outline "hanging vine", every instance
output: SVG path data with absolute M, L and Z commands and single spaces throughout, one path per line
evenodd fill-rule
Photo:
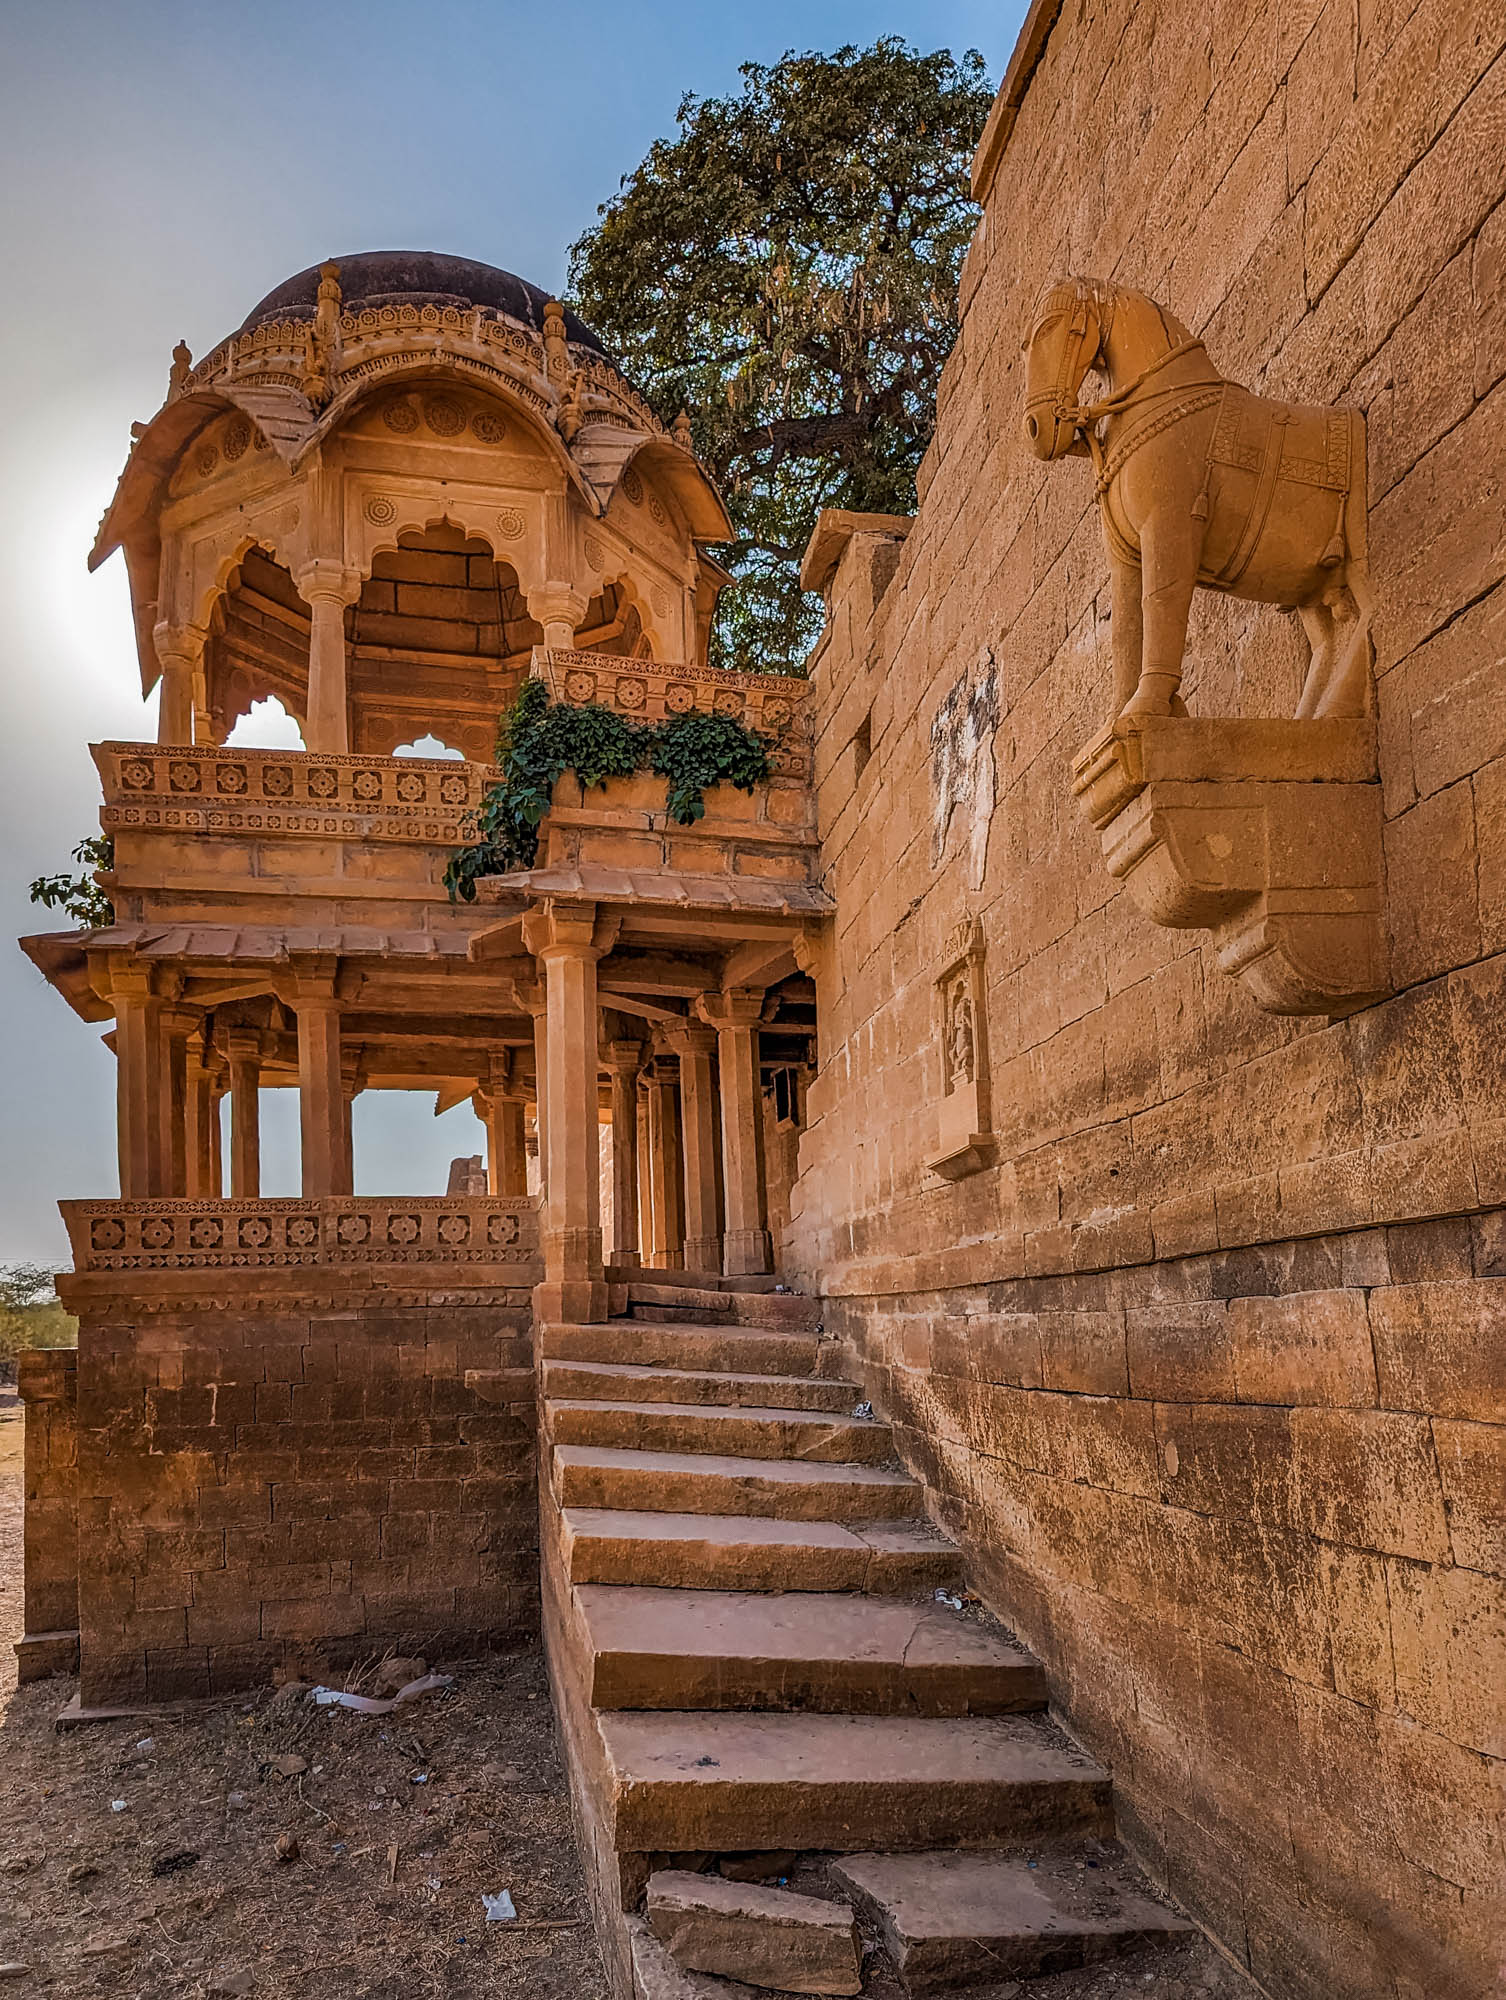
M 452 900 L 474 901 L 479 878 L 532 868 L 538 851 L 540 826 L 559 776 L 571 770 L 586 789 L 647 769 L 666 781 L 666 810 L 677 824 L 690 825 L 703 816 L 705 789 L 726 782 L 748 793 L 770 776 L 770 739 L 731 717 L 694 713 L 639 724 L 602 705 L 551 704 L 545 683 L 530 679 L 503 718 L 498 737 L 498 762 L 503 776 L 471 815 L 468 827 L 473 842 L 454 853 L 442 877 Z

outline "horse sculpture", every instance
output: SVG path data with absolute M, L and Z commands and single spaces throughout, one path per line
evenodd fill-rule
M 1039 459 L 1091 456 L 1111 566 L 1115 715 L 1186 714 L 1179 695 L 1192 593 L 1197 585 L 1296 611 L 1302 619 L 1312 657 L 1296 713 L 1300 717 L 1358 717 L 1368 712 L 1371 699 L 1370 593 L 1366 556 L 1366 432 L 1361 411 L 1289 404 L 1253 394 L 1216 373 L 1203 342 L 1142 293 L 1097 281 L 1069 279 L 1050 282 L 1041 296 L 1027 348 L 1026 438 Z M 1079 403 L 1081 384 L 1093 368 L 1106 377 L 1107 393 L 1097 402 Z

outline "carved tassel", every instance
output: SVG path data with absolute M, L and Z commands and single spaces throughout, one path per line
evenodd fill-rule
M 1210 509 L 1210 485 L 1212 473 L 1212 459 L 1207 462 L 1203 483 L 1192 505 L 1191 514 L 1194 519 L 1205 522 L 1209 517 Z

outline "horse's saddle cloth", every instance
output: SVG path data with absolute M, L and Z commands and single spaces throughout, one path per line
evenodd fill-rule
M 1282 480 L 1346 493 L 1350 483 L 1351 424 L 1348 410 L 1290 404 L 1262 397 L 1229 382 L 1224 388 L 1208 456 L 1210 462 Z

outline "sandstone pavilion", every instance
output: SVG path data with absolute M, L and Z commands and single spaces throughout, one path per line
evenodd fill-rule
M 818 878 L 809 682 L 711 670 L 706 650 L 729 520 L 681 422 L 666 429 L 583 324 L 517 276 L 456 257 L 384 252 L 343 258 L 289 279 L 202 361 L 176 351 L 166 403 L 136 434 L 93 556 L 125 558 L 145 692 L 160 689 L 158 741 L 96 744 L 113 923 L 23 943 L 81 1020 L 101 1025 L 117 1059 L 120 1198 L 66 1200 L 78 1353 L 29 1356 L 25 1678 L 77 1668 L 79 1713 L 215 1694 L 292 1670 L 323 1677 L 390 1647 L 442 1657 L 543 1626 L 600 1939 L 616 1995 L 711 1997 L 729 1974 L 783 1990 L 874 1994 L 1050 1972 L 1186 1931 L 1121 1858 L 1108 1774 L 1055 1726 L 1038 1661 L 980 1611 L 961 1612 L 959 1562 L 809 1299 L 783 1286 L 778 1249 L 816 1046 L 812 958 L 832 905 Z M 693 827 L 671 822 L 659 777 L 557 783 L 536 862 L 453 902 L 440 879 L 491 781 L 497 719 L 532 676 L 554 700 L 649 719 L 699 712 L 734 716 L 773 739 L 770 776 L 750 794 L 718 785 Z M 351 1100 L 373 1089 L 473 1102 L 487 1130 L 486 1190 L 417 1198 L 355 1194 Z M 258 1185 L 258 1103 L 268 1087 L 300 1094 L 302 1192 L 268 1199 Z M 250 749 L 226 741 L 252 704 L 274 696 L 300 724 L 304 749 Z M 827 571 L 865 520 L 824 517 Z M 461 758 L 410 754 L 432 737 Z

